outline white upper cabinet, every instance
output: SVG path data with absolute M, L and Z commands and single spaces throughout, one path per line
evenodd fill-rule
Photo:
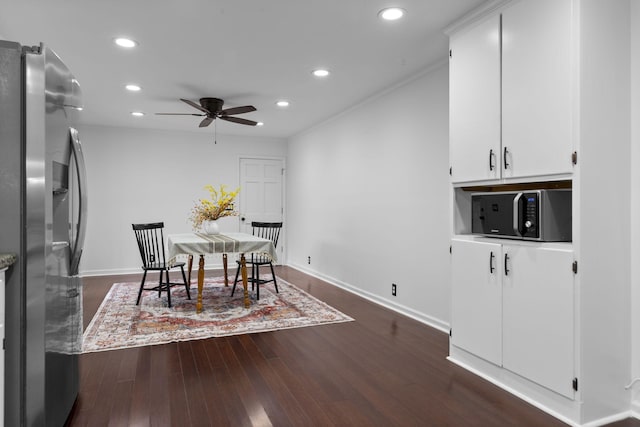
M 500 42 L 500 16 L 493 16 L 478 25 L 451 38 L 450 47 L 450 151 L 453 181 L 482 180 L 500 178 Z
M 504 10 L 502 16 L 502 137 L 503 157 L 505 149 L 507 165 L 503 165 L 503 177 L 527 177 L 572 172 L 571 155 L 572 151 L 571 58 L 571 0 L 537 0 L 519 2 Z
M 494 14 L 471 27 L 453 34 L 450 41 L 450 153 L 453 182 L 496 181 L 507 182 L 511 179 L 535 177 L 566 176 L 572 173 L 572 92 L 571 63 L 572 8 L 570 0 L 537 0 L 533 1 L 516 1 L 498 14 Z

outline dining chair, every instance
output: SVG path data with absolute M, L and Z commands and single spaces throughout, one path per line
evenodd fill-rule
M 163 222 L 155 223 L 132 224 L 135 235 L 142 260 L 142 268 L 144 271 L 137 298 L 136 305 L 139 305 L 142 293 L 145 290 L 157 291 L 160 298 L 163 291 L 167 291 L 167 296 L 168 306 L 171 307 L 171 296 L 170 287 L 177 285 L 184 285 L 187 293 L 187 298 L 190 299 L 190 285 L 187 281 L 184 269 L 185 262 L 178 262 L 171 264 L 167 264 L 165 256 L 165 248 L 163 232 L 164 226 Z M 158 286 L 144 288 L 147 273 L 150 271 L 160 271 Z M 180 267 L 183 279 L 183 283 L 171 282 L 169 276 L 169 270 Z M 166 275 L 166 281 L 162 277 Z
M 252 290 L 256 285 L 256 299 L 259 300 L 260 286 L 273 281 L 275 289 L 278 294 L 278 287 L 271 257 L 259 254 L 251 254 L 250 258 L 246 258 L 246 265 L 251 267 L 251 276 L 248 280 L 252 285 Z M 276 248 L 283 222 L 252 222 L 252 235 L 271 240 Z M 269 265 L 273 279 L 260 279 L 259 266 Z M 238 265 L 231 296 L 234 294 L 238 281 L 239 274 L 241 270 L 241 261 L 235 261 Z

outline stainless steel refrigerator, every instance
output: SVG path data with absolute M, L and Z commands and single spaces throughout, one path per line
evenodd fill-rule
M 46 46 L 22 46 L 17 43 L 0 40 L 0 252 L 11 252 L 17 255 L 17 261 L 7 272 L 6 283 L 5 382 L 5 426 L 63 426 L 78 394 L 79 371 L 78 362 L 82 337 L 82 290 L 78 270 L 84 240 L 87 206 L 84 162 L 77 127 L 82 104 L 79 84 L 58 56 Z

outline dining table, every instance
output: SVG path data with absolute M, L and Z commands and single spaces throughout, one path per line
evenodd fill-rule
M 198 289 L 196 307 L 196 312 L 201 313 L 203 309 L 202 294 L 204 283 L 204 277 L 205 255 L 212 254 L 222 254 L 224 274 L 224 284 L 228 287 L 228 254 L 239 254 L 239 262 L 241 271 L 244 294 L 244 308 L 250 308 L 250 301 L 248 291 L 248 283 L 245 254 L 254 254 L 265 255 L 271 258 L 274 262 L 278 260 L 275 246 L 271 240 L 262 238 L 245 233 L 235 232 L 226 232 L 218 234 L 190 233 L 172 234 L 168 235 L 167 242 L 170 262 L 174 262 L 179 255 L 188 255 L 188 280 L 190 284 L 194 256 L 199 256 L 198 273 Z

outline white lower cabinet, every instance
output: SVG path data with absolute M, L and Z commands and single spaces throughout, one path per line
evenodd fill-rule
M 492 242 L 474 240 L 454 239 L 452 243 L 452 344 L 472 354 L 569 398 L 573 398 L 574 360 L 574 293 L 573 252 L 570 247 L 548 247 L 543 244 L 505 243 L 503 239 Z
M 452 344 L 497 365 L 502 365 L 502 281 L 501 266 L 502 248 L 500 244 L 453 240 L 452 245 L 452 308 L 451 325 L 452 333 L 451 340 Z
M 567 397 L 573 397 L 574 359 L 574 283 L 572 267 L 573 259 L 573 252 L 568 250 L 510 245 L 503 245 L 505 263 L 503 282 L 503 367 Z

